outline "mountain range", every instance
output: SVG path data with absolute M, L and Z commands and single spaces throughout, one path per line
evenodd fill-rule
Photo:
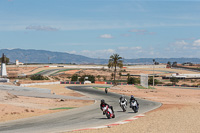
M 19 60 L 20 62 L 27 63 L 57 63 L 70 64 L 68 63 L 74 64 L 72 63 L 79 64 L 107 64 L 109 59 L 104 59 L 90 58 L 85 56 L 72 54 L 67 53 L 63 52 L 55 52 L 43 50 L 27 49 L 0 49 L 0 55 L 4 54 L 3 53 L 7 56 L 6 57 L 10 59 L 10 62 L 15 62 L 15 60 Z M 123 59 L 124 64 L 151 64 L 153 63 L 153 59 L 155 59 L 156 62 L 163 63 L 171 62 L 184 63 L 189 62 L 197 64 L 200 64 L 200 59 L 198 58 L 140 58 L 136 59 Z

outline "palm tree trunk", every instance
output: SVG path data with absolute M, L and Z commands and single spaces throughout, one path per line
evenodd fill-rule
M 116 84 L 115 80 L 116 74 L 116 67 L 115 65 L 114 74 L 114 84 Z

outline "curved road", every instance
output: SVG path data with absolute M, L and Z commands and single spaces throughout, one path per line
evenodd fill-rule
M 85 86 L 74 86 L 72 87 L 67 87 L 70 89 L 83 93 L 92 98 L 96 100 L 96 103 L 92 105 L 88 106 L 60 112 L 36 117 L 29 118 L 18 120 L 11 121 L 3 123 L 0 123 L 0 132 L 3 133 L 20 133 L 24 132 L 33 133 L 37 132 L 38 133 L 47 133 L 45 132 L 52 133 L 59 132 L 68 131 L 76 129 L 86 128 L 100 126 L 112 123 L 126 119 L 127 119 L 136 115 L 147 112 L 156 108 L 160 107 L 161 105 L 160 103 L 139 99 L 137 99 L 140 104 L 140 108 L 138 113 L 133 113 L 133 112 L 129 107 L 126 113 L 121 111 L 123 110 L 119 107 L 118 100 L 120 96 L 119 94 L 111 93 L 105 94 L 105 92 L 100 90 L 94 89 L 93 87 Z M 116 117 L 115 119 L 107 119 L 105 115 L 102 115 L 102 111 L 99 108 L 99 101 L 103 98 L 109 104 L 113 106 L 115 111 Z

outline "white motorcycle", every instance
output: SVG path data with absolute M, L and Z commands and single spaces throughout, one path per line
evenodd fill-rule
M 103 110 L 103 111 L 106 115 L 108 119 L 113 118 L 115 118 L 115 114 L 113 113 L 112 109 L 107 106 L 109 105 L 107 105 L 101 109 Z
M 136 99 L 135 101 L 131 101 L 131 107 L 134 112 L 137 113 L 139 108 L 139 104 L 138 106 Z
M 123 112 L 126 112 L 127 106 L 127 101 L 121 101 L 120 104 L 121 109 L 122 107 Z

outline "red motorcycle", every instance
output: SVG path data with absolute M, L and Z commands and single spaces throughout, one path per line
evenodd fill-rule
M 102 108 L 103 111 L 106 115 L 108 119 L 113 118 L 115 118 L 115 115 L 110 107 L 109 108 L 107 104 L 106 106 Z

